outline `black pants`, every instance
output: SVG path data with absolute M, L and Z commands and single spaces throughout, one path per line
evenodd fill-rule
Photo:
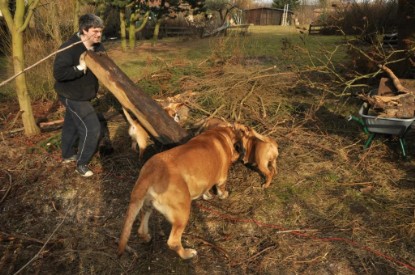
M 99 118 L 90 101 L 77 101 L 68 99 L 60 96 L 59 99 L 66 108 L 66 110 L 62 132 L 62 139 L 61 143 L 62 151 L 62 158 L 68 158 L 76 154 L 77 154 L 77 164 L 80 165 L 88 164 L 95 153 L 101 136 L 101 127 Z M 78 141 L 77 152 L 75 146 Z

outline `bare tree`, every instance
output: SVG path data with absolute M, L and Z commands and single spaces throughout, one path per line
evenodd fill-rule
M 27 27 L 33 15 L 33 11 L 38 5 L 40 0 L 31 0 L 27 1 L 27 6 L 25 0 L 16 0 L 14 12 L 10 9 L 10 0 L 0 0 L 0 11 L 2 12 L 12 39 L 12 52 L 14 72 L 15 74 L 19 74 L 15 79 L 16 90 L 26 137 L 27 136 L 31 136 L 40 133 L 40 130 L 35 121 L 31 104 L 31 100 L 28 91 L 25 73 L 21 73 L 24 69 L 25 65 L 24 50 L 23 44 L 24 44 L 23 34 Z
M 414 14 L 415 16 L 415 5 L 414 1 L 408 0 L 398 0 L 398 18 L 400 18 L 397 28 L 398 30 L 399 45 L 401 49 L 408 51 L 408 62 L 404 65 L 407 67 L 405 71 L 407 71 L 409 68 L 411 66 L 415 68 L 415 19 Z

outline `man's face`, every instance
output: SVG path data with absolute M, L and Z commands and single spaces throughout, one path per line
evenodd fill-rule
M 85 30 L 83 31 L 85 36 L 89 38 L 89 43 L 93 44 L 102 42 L 101 41 L 102 35 L 102 28 L 94 28 L 92 27 L 88 29 L 88 31 Z

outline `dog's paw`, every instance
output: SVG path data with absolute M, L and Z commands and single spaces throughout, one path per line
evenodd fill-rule
M 219 192 L 219 194 L 218 194 L 220 199 L 225 199 L 229 196 L 229 192 L 227 191 L 223 191 L 225 192 Z
M 202 197 L 203 197 L 204 200 L 209 200 L 213 198 L 212 194 L 208 191 L 204 193 Z
M 149 242 L 151 241 L 151 235 L 149 234 L 139 234 L 139 237 L 144 240 L 144 242 L 148 243 Z
M 184 249 L 183 254 L 182 252 L 181 258 L 186 259 L 190 259 L 197 255 L 197 251 L 194 249 Z

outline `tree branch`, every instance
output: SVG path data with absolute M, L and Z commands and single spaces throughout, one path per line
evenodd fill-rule
M 40 0 L 33 0 L 35 1 L 31 2 L 27 13 L 26 16 L 25 20 L 23 24 L 18 30 L 19 32 L 23 32 L 27 27 L 33 15 L 34 10 L 37 6 Z

